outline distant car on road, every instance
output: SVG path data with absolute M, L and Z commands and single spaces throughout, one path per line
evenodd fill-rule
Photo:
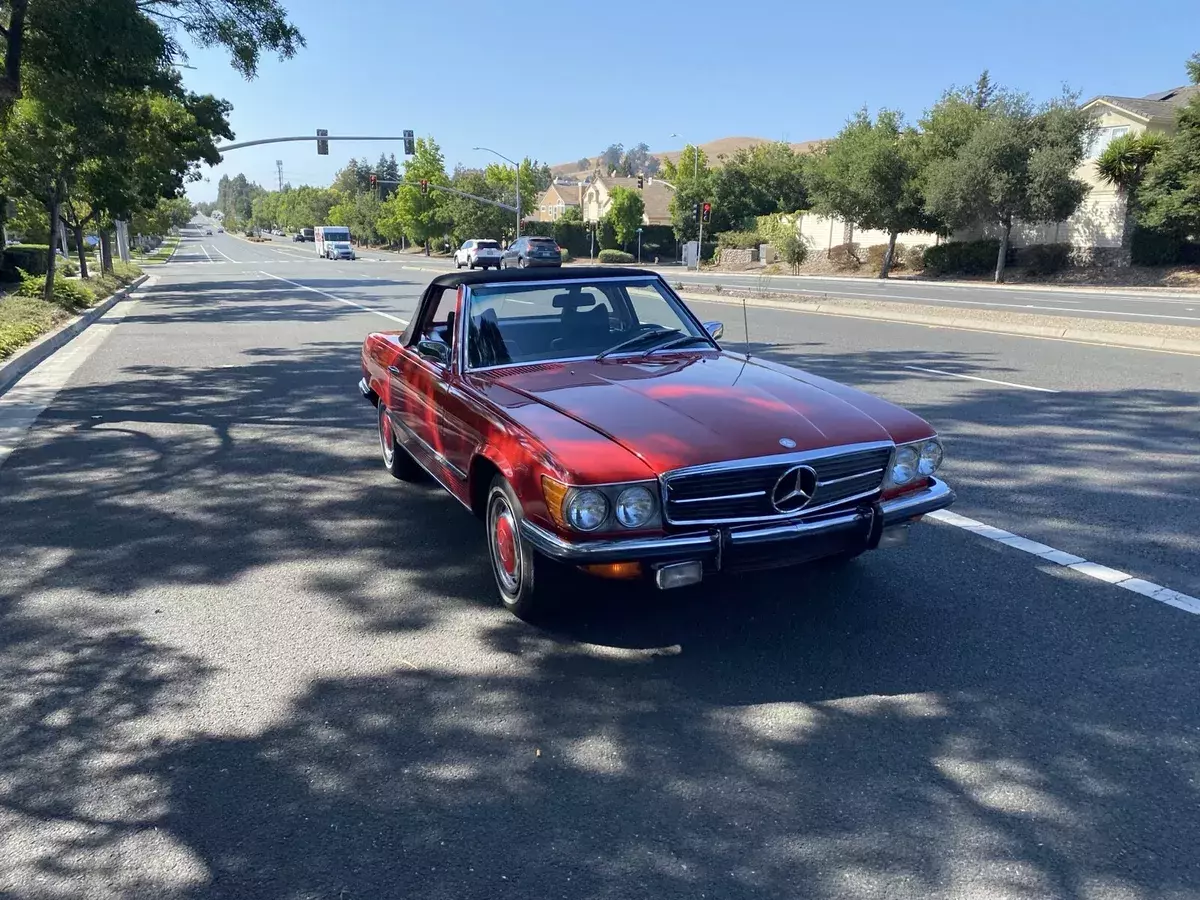
M 552 238 L 537 236 L 517 238 L 503 253 L 500 264 L 501 269 L 513 267 L 524 268 L 539 266 L 561 266 L 561 252 L 557 244 Z
M 221 226 L 218 226 L 217 231 L 219 233 L 224 233 L 225 229 Z
M 213 235 L 213 232 L 214 233 L 212 228 L 207 228 L 205 232 L 206 235 Z
M 292 236 L 292 242 L 304 242 L 305 238 L 301 233 L 297 233 Z
M 331 260 L 342 259 L 354 260 L 356 257 L 350 241 L 350 233 L 347 227 L 341 226 L 320 226 L 315 229 L 314 235 L 317 255 Z
M 911 523 L 954 502 L 954 492 L 935 475 L 942 461 L 942 445 L 932 426 L 912 412 L 842 384 L 791 367 L 721 349 L 722 324 L 700 321 L 659 275 L 638 269 L 574 267 L 561 272 L 447 273 L 432 280 L 406 330 L 368 334 L 362 347 L 360 393 L 374 405 L 384 466 L 396 478 L 419 481 L 423 469 L 484 523 L 492 571 L 503 605 L 520 617 L 535 616 L 545 601 L 570 601 L 570 587 L 554 587 L 565 566 L 609 579 L 643 579 L 663 590 L 696 583 L 718 573 L 791 566 L 826 558 L 845 561 L 870 550 L 904 543 Z M 438 564 L 457 565 L 469 552 L 465 548 L 445 548 Z M 918 555 L 878 574 L 882 579 L 921 563 Z
M 310 227 L 305 227 L 300 230 L 301 241 L 314 241 L 314 229 Z
M 466 266 L 470 269 L 495 267 L 499 269 L 502 252 L 499 242 L 492 240 L 471 239 L 464 242 L 454 255 L 455 268 Z

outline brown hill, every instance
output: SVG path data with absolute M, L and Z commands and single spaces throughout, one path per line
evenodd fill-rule
M 721 138 L 699 145 L 712 165 L 718 164 L 719 157 L 731 155 L 741 149 L 774 142 L 763 138 L 738 136 Z M 591 169 L 580 170 L 576 161 L 552 166 L 550 171 L 557 176 L 577 176 L 590 173 Z M 682 153 L 681 150 L 655 151 L 651 154 L 662 160 L 678 161 Z M 796 152 L 809 152 L 822 142 L 818 141 L 807 141 L 788 144 Z M 598 157 L 593 156 L 588 158 L 592 168 L 596 164 Z

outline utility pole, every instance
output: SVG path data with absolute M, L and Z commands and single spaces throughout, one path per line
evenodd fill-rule
M 276 163 L 278 178 L 278 190 L 282 192 L 283 183 L 282 176 L 282 172 L 283 160 L 277 160 Z

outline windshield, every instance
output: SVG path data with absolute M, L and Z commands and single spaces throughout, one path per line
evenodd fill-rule
M 325 229 L 323 235 L 325 241 L 343 242 L 347 242 L 350 238 L 348 230 L 341 230 Z
M 539 249 L 556 249 L 557 245 L 555 241 L 543 238 L 539 239 L 530 239 L 529 243 L 531 246 Z
M 693 347 L 709 342 L 704 331 L 656 279 L 575 280 L 571 282 L 481 285 L 471 288 L 468 324 L 468 361 L 471 368 L 601 355 L 621 345 L 628 345 L 617 352 L 642 354 L 681 337 L 701 338 L 691 343 Z

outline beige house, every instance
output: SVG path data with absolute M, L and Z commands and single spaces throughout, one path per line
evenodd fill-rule
M 533 217 L 535 221 L 550 222 L 557 221 L 569 207 L 579 208 L 581 204 L 581 197 L 583 185 L 579 183 L 554 183 L 539 197 L 537 209 Z
M 586 222 L 596 222 L 604 218 L 611 204 L 610 193 L 613 188 L 621 187 L 637 191 L 637 177 L 629 177 L 597 175 L 583 190 L 582 203 L 583 217 Z M 644 203 L 643 225 L 671 225 L 670 203 L 675 189 L 665 182 L 646 175 L 643 181 L 643 187 L 640 192 Z

